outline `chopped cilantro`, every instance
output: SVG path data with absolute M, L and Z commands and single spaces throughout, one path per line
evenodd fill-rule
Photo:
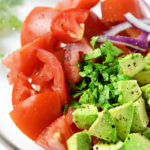
M 64 110 L 63 114 L 66 114 L 69 108 L 69 104 L 67 104 L 64 106 Z
M 87 56 L 83 56 L 83 61 L 78 63 L 78 66 L 80 70 L 79 73 L 80 77 L 81 75 L 81 80 L 76 86 L 72 84 L 69 83 L 70 87 L 72 88 L 71 93 L 74 99 L 75 98 L 79 98 L 79 100 L 73 100 L 72 102 L 72 106 L 73 108 L 77 108 L 81 107 L 82 104 L 92 104 L 96 105 L 104 110 L 105 108 L 109 109 L 120 104 L 118 100 L 119 96 L 117 82 L 121 80 L 128 80 L 132 79 L 128 76 L 120 72 L 120 67 L 118 62 L 118 58 L 117 58 L 122 52 L 119 48 L 115 47 L 110 41 L 105 41 L 98 49 L 96 43 L 97 43 L 98 37 L 93 37 L 91 42 L 92 46 L 96 49 L 94 51 L 89 53 Z M 100 63 L 92 60 L 92 59 L 96 59 L 94 58 L 100 58 Z

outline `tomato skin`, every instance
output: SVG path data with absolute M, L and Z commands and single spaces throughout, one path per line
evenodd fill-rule
M 103 34 L 105 30 L 106 31 L 108 29 L 102 22 L 100 19 L 94 12 L 91 11 L 90 10 L 89 15 L 85 23 L 85 30 L 84 35 L 87 39 L 91 40 L 92 37 L 100 34 Z
M 101 2 L 102 16 L 103 22 L 110 22 L 125 21 L 124 16 L 125 14 L 129 12 L 136 16 L 138 18 L 142 18 L 143 16 L 142 9 L 140 7 L 139 1 L 137 0 L 122 0 L 118 2 L 118 0 L 106 0 Z
M 51 32 L 50 29 L 51 23 L 54 18 L 58 15 L 60 11 L 58 9 L 49 7 L 35 7 L 29 14 L 26 18 L 23 24 L 21 31 L 21 45 L 23 46 L 45 35 L 46 33 Z
M 60 95 L 61 99 L 61 102 L 62 106 L 67 103 L 67 92 L 65 80 L 64 72 L 62 67 L 60 63 L 56 57 L 51 53 L 41 49 L 38 49 L 37 56 L 39 60 L 49 66 L 52 74 L 54 78 L 52 87 L 51 87 L 53 91 L 57 91 Z
M 62 12 L 54 18 L 53 22 L 52 20 L 51 30 L 56 38 L 61 41 L 64 42 L 72 42 L 79 41 L 83 38 L 84 30 L 84 23 L 86 20 L 88 16 L 89 12 L 88 10 L 78 9 L 69 9 Z
M 79 71 L 79 69 L 77 65 L 78 61 L 82 60 L 81 59 L 80 55 L 81 53 L 87 55 L 89 51 L 93 51 L 93 50 L 88 41 L 84 38 L 83 37 L 82 41 L 74 43 L 69 43 L 65 48 L 66 52 L 65 50 L 64 66 L 64 68 L 67 78 L 69 82 L 74 84 L 80 80 L 80 77 L 78 73 Z
M 36 94 L 36 93 L 31 86 L 31 85 L 28 81 L 26 76 L 24 76 L 21 72 L 17 77 L 16 81 L 14 83 L 12 93 L 12 102 L 13 108 L 17 107 L 15 106 L 21 103 L 26 99 L 31 96 Z
M 71 137 L 73 133 L 71 127 L 69 126 L 65 116 L 62 116 L 59 118 L 47 127 L 40 135 L 36 140 L 36 143 L 40 145 L 42 147 L 47 150 L 67 150 L 66 141 Z
M 57 118 L 59 117 L 61 113 L 61 109 L 60 100 L 58 93 L 54 92 L 48 92 L 46 93 L 38 94 L 30 97 L 23 102 L 16 106 L 13 111 L 10 112 L 10 115 L 12 119 L 15 123 L 18 128 L 25 134 L 34 141 L 43 130 L 46 127 L 51 123 Z
M 62 0 L 60 3 L 59 1 L 56 7 L 63 10 L 71 8 L 76 8 L 89 9 L 95 6 L 100 0 Z

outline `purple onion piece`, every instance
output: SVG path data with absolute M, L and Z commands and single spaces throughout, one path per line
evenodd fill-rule
M 147 40 L 147 38 L 149 34 L 149 33 L 143 31 L 139 36 L 138 39 L 146 41 L 144 40 Z
M 148 33 L 150 33 L 150 25 L 148 25 L 140 21 L 134 16 L 130 13 L 126 13 L 128 14 L 125 14 L 125 17 L 126 21 L 130 23 L 131 25 L 132 23 L 132 26 L 136 27 L 136 28 Z
M 148 9 L 150 12 L 150 6 L 146 0 L 142 0 L 143 3 Z
M 150 47 L 149 42 L 144 41 L 140 39 L 137 39 L 125 36 L 109 36 L 103 35 L 105 36 L 99 36 L 99 38 L 98 42 L 103 42 L 107 40 L 113 41 L 111 42 L 113 43 L 123 45 L 131 47 L 137 50 L 139 50 L 143 52 L 145 51 Z
M 112 27 L 112 28 L 106 31 L 104 35 L 108 35 L 113 36 L 133 26 L 129 23 L 127 22 L 123 22 L 125 23 L 122 23 Z M 140 21 L 146 24 L 149 24 L 150 26 L 150 18 L 144 18 L 142 19 L 137 19 Z

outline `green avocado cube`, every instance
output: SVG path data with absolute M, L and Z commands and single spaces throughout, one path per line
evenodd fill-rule
M 150 140 L 149 140 L 144 136 L 143 136 L 139 133 L 132 133 L 134 134 L 129 134 L 121 148 L 118 150 L 150 150 Z
M 79 129 L 88 129 L 94 122 L 97 118 L 98 116 L 98 110 L 96 106 L 92 105 L 83 105 L 82 104 L 83 108 L 79 108 L 74 111 L 73 114 L 73 120 L 76 125 Z
M 145 61 L 142 55 L 138 53 L 136 54 L 130 54 L 119 60 L 119 64 L 120 66 L 121 72 L 131 77 L 135 76 L 137 73 L 144 69 L 145 63 Z
M 131 127 L 133 118 L 134 108 L 133 103 L 128 103 L 123 105 L 122 105 L 109 110 L 109 111 L 114 119 L 115 121 L 117 132 L 118 137 L 122 140 L 124 141 L 125 140 L 127 136 L 130 132 Z
M 131 128 L 131 132 L 138 132 L 142 130 L 146 129 L 147 126 L 149 121 L 145 106 L 145 102 L 143 98 L 141 97 L 133 104 L 134 106 L 134 111 L 132 124 Z
M 150 140 L 150 128 L 146 128 L 145 130 L 141 131 L 142 135 L 143 135 Z
M 118 84 L 119 97 L 118 100 L 121 104 L 124 104 L 129 102 L 133 102 L 137 100 L 141 95 L 142 93 L 140 88 L 139 85 L 138 85 L 136 80 L 127 80 L 123 81 L 119 81 Z
M 118 142 L 114 144 L 112 143 L 103 143 L 101 142 L 93 146 L 93 150 L 119 150 L 119 149 L 123 144 L 123 142 L 122 141 L 118 141 Z
M 76 133 L 71 137 L 67 140 L 67 144 L 68 150 L 90 150 L 91 148 L 91 139 L 90 135 L 86 132 L 79 132 L 77 133 Z
M 137 81 L 139 85 L 143 85 L 150 84 L 150 70 L 146 71 L 142 70 L 144 71 L 141 71 L 133 77 L 136 81 L 137 79 Z
M 149 52 L 145 58 L 144 57 L 145 61 L 145 65 L 144 70 L 150 70 L 150 54 Z
M 148 84 L 146 85 L 142 87 L 141 86 L 142 94 L 142 95 L 146 101 L 149 107 L 150 107 L 150 84 Z
M 104 110 L 100 113 L 98 118 L 97 119 L 90 128 L 88 132 L 89 132 L 89 134 L 96 137 L 112 143 L 116 142 L 117 138 L 117 134 L 115 122 L 112 117 L 108 110 L 106 109 Z

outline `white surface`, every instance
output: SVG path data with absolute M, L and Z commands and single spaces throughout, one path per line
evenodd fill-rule
M 3 66 L 1 65 L 1 61 L 0 64 L 0 133 L 3 133 L 5 137 L 6 137 L 13 143 L 21 150 L 43 150 L 23 134 L 21 132 L 15 125 L 12 121 L 9 116 L 9 112 L 10 112 L 12 108 L 11 103 L 11 86 L 9 86 L 6 76 L 8 70 Z M 20 36 L 19 32 L 12 32 L 12 33 L 6 36 L 0 37 L 0 53 L 4 53 L 6 57 L 7 55 L 20 47 Z M 30 10 L 36 6 L 54 6 L 55 4 L 58 0 L 24 0 L 25 2 L 25 4 L 18 9 L 17 12 L 18 15 L 21 20 L 24 20 L 25 16 L 29 13 Z M 100 6 L 98 5 L 95 9 L 94 11 L 98 14 L 100 15 Z M 6 150 L 0 145 L 0 150 Z

